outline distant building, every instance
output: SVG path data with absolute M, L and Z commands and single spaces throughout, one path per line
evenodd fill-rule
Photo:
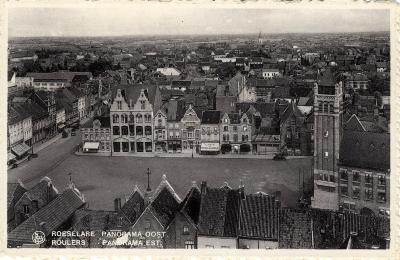
M 246 114 L 232 113 L 228 114 L 224 113 L 221 119 L 220 128 L 220 135 L 221 151 L 229 153 L 229 152 L 236 153 L 247 153 L 251 151 L 251 125 L 248 118 Z
M 196 112 L 190 104 L 188 108 L 186 111 L 181 120 L 182 134 L 183 152 L 194 152 L 199 153 L 200 151 L 200 146 L 201 138 L 200 131 L 201 131 L 200 127 L 200 123 L 201 121 Z
M 69 87 L 73 81 L 75 77 L 85 77 L 86 81 L 94 78 L 90 72 L 74 72 L 64 71 L 62 72 L 40 73 L 27 73 L 27 77 L 33 78 L 33 84 L 35 89 L 42 90 L 53 91 L 62 88 Z
M 263 69 L 262 72 L 262 76 L 264 79 L 268 78 L 272 78 L 281 76 L 279 69 Z

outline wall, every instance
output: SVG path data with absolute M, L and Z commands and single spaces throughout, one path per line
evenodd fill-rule
M 197 235 L 197 230 L 187 219 L 183 214 L 177 213 L 175 218 L 168 227 L 165 239 L 166 248 L 185 248 L 185 241 L 192 241 L 196 249 L 197 245 L 196 237 Z M 188 232 L 184 234 L 184 227 L 188 227 Z
M 208 236 L 203 236 L 199 235 L 197 239 L 198 247 L 200 249 L 205 248 L 209 249 L 210 248 L 218 249 L 225 248 L 236 249 L 237 245 L 237 239 L 235 238 L 212 237 Z
M 238 242 L 239 242 L 239 249 L 277 249 L 278 247 L 278 241 L 261 240 L 253 239 L 244 239 L 240 238 Z

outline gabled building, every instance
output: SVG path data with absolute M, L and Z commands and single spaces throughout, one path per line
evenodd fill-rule
M 200 123 L 201 121 L 196 112 L 193 108 L 190 104 L 186 111 L 181 120 L 182 134 L 182 142 L 183 148 L 182 152 L 194 152 L 199 153 L 200 151 L 200 144 L 201 140 L 200 129 Z
M 159 110 L 161 105 L 161 95 L 158 87 L 153 85 L 146 86 L 144 85 L 118 85 L 113 90 L 113 99 L 110 111 L 111 129 L 112 153 L 139 153 L 154 152 L 153 133 L 153 112 Z
M 193 249 L 197 248 L 197 236 L 198 228 L 197 226 L 199 215 L 201 199 L 201 192 L 194 181 L 192 186 L 189 190 L 184 200 L 181 202 L 180 209 L 176 214 L 174 218 L 169 225 L 166 231 L 165 240 L 165 248 L 178 248 Z
M 200 153 L 220 153 L 220 129 L 219 125 L 221 116 L 220 115 L 220 111 L 214 111 L 208 110 L 210 111 L 203 111 L 202 115 L 201 124 L 201 142 Z
M 150 201 L 145 208 L 142 214 L 138 217 L 133 225 L 128 230 L 142 235 L 138 238 L 133 237 L 138 243 L 132 243 L 132 247 L 143 248 L 165 248 L 165 236 L 168 227 L 175 217 L 176 213 L 180 210 L 180 206 L 181 200 L 167 180 L 164 174 L 161 182 L 155 191 L 151 195 Z
M 220 126 L 220 135 L 221 151 L 224 152 L 242 153 L 246 153 L 251 151 L 251 125 L 248 117 L 246 113 L 241 114 L 237 113 L 224 113 L 221 119 Z
M 167 152 L 167 115 L 165 107 L 164 107 L 159 110 L 156 113 L 154 117 L 154 136 L 155 148 L 155 152 Z

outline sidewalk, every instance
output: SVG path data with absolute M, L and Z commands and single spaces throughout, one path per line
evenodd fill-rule
M 113 153 L 112 156 L 115 157 L 127 157 L 150 158 L 155 158 L 153 157 L 162 158 L 192 158 L 192 153 L 141 153 L 143 154 L 135 153 Z M 274 154 L 265 155 L 245 154 L 229 154 L 207 155 L 193 154 L 193 158 L 202 158 L 235 159 L 264 159 L 273 160 Z M 82 150 L 74 153 L 79 156 L 111 156 L 111 152 L 87 153 L 83 153 Z M 287 158 L 288 160 L 293 159 L 309 158 L 311 156 L 288 156 Z
M 33 153 L 36 153 L 47 147 L 57 141 L 62 137 L 62 136 L 61 132 L 53 137 L 44 141 L 45 142 L 39 141 L 39 142 L 34 144 L 33 147 Z

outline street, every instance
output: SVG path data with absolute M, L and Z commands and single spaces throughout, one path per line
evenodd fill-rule
M 208 186 L 215 187 L 221 186 L 226 182 L 233 188 L 237 188 L 241 183 L 245 186 L 246 192 L 254 192 L 261 191 L 271 194 L 276 191 L 281 191 L 282 206 L 288 206 L 295 207 L 298 197 L 298 174 L 299 168 L 310 170 L 312 163 L 311 158 L 294 159 L 283 161 L 252 159 L 183 158 L 153 158 L 119 157 L 79 156 L 71 153 L 80 140 L 79 133 L 75 136 L 60 139 L 39 152 L 39 157 L 22 164 L 18 168 L 10 170 L 8 176 L 8 182 L 16 182 L 19 177 L 28 188 L 36 184 L 42 177 L 47 176 L 51 178 L 60 192 L 66 188 L 69 182 L 69 173 L 71 173 L 72 180 L 76 186 L 84 195 L 91 209 L 113 210 L 113 200 L 119 196 L 124 202 L 125 196 L 129 196 L 136 183 L 143 192 L 147 186 L 147 177 L 145 172 L 148 167 L 151 171 L 150 182 L 153 191 L 161 181 L 161 175 L 166 174 L 168 180 L 182 199 L 195 180 L 199 186 L 202 181 L 207 181 Z

